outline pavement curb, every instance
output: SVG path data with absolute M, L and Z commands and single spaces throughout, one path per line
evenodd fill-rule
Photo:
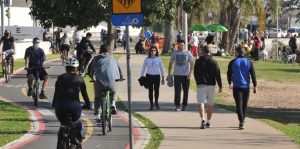
M 151 136 L 147 129 L 146 129 L 144 124 L 134 117 L 132 117 L 133 119 L 133 126 L 134 144 L 134 148 L 138 149 L 142 148 L 146 148 L 145 147 L 148 143 L 151 138 Z M 127 123 L 128 123 L 128 113 L 124 111 L 118 111 L 118 116 L 122 119 Z M 127 144 L 125 148 L 126 149 L 130 148 L 129 147 L 129 144 Z

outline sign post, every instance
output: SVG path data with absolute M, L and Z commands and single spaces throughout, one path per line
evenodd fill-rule
M 132 106 L 131 95 L 131 77 L 130 56 L 130 41 L 129 30 L 129 26 L 141 26 L 143 23 L 143 16 L 141 13 L 141 0 L 112 0 L 112 11 L 113 9 L 112 18 L 112 24 L 115 26 L 126 26 L 126 53 L 127 73 L 128 93 L 128 107 L 129 127 L 129 141 L 130 149 L 133 149 L 133 138 L 132 113 L 132 109 L 131 104 Z

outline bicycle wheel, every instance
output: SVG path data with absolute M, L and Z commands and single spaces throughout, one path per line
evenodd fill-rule
M 106 97 L 106 101 L 107 111 L 106 109 L 107 113 L 107 120 L 108 126 L 107 124 L 108 130 L 108 131 L 112 131 L 112 119 L 111 108 L 110 101 L 111 103 L 110 97 L 110 93 L 108 90 Z
M 106 135 L 107 129 L 106 131 L 107 125 L 107 113 L 106 100 L 103 100 L 101 105 L 102 111 L 101 115 L 102 123 L 102 129 L 103 135 Z
M 11 80 L 11 71 L 12 67 L 11 69 L 11 64 L 7 64 L 7 68 L 6 71 L 7 69 L 6 74 L 6 81 L 8 84 Z
M 33 90 L 32 97 L 34 101 L 34 106 L 37 107 L 38 107 L 38 101 L 39 87 L 39 83 L 35 82 L 34 87 L 33 85 Z
M 5 64 L 3 72 L 5 79 L 6 83 L 10 82 L 9 81 L 8 76 L 8 68 L 7 64 Z
M 58 144 L 57 149 L 69 149 L 69 144 L 68 140 L 64 139 L 59 143 Z
M 112 131 L 112 115 L 110 111 L 108 114 L 108 131 Z M 108 109 L 111 110 L 111 108 Z M 110 107 L 110 106 L 109 105 L 109 107 Z

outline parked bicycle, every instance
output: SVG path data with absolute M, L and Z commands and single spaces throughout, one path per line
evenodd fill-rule
M 12 48 L 11 50 L 7 50 L 2 53 L 2 69 L 3 73 L 6 83 L 9 83 L 11 80 L 12 70 L 13 72 L 12 67 L 12 57 L 13 59 L 12 55 L 14 52 L 14 51 Z
M 34 106 L 37 107 L 38 107 L 38 104 L 40 89 L 39 74 L 38 67 L 33 67 L 29 68 L 25 68 L 25 70 L 33 70 L 31 71 L 35 74 L 34 77 L 34 81 L 32 89 L 32 93 L 31 94 L 32 98 L 34 101 Z M 49 68 L 51 67 L 45 67 L 45 69 Z
M 65 124 L 61 124 L 60 127 L 58 134 L 58 138 L 57 149 L 82 149 L 81 140 L 79 140 L 76 136 L 76 131 L 81 130 L 77 128 L 83 127 L 80 121 L 72 122 L 71 114 L 70 116 L 69 114 L 67 118 L 68 120 Z M 81 139 L 83 139 L 82 137 Z

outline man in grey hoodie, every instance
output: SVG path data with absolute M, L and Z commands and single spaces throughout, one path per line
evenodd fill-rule
M 118 65 L 118 63 L 110 53 L 109 47 L 107 44 L 103 44 L 100 48 L 100 52 L 101 54 L 95 57 L 92 63 L 90 72 L 90 76 L 93 80 L 95 76 L 95 80 L 94 84 L 95 96 L 95 115 L 97 115 L 97 120 L 100 120 L 101 108 L 101 101 L 104 100 L 103 93 L 105 90 L 109 90 L 111 93 L 112 100 L 111 105 L 112 114 L 116 114 L 117 113 L 115 104 L 117 97 L 116 84 L 116 80 L 120 79 L 120 71 Z

